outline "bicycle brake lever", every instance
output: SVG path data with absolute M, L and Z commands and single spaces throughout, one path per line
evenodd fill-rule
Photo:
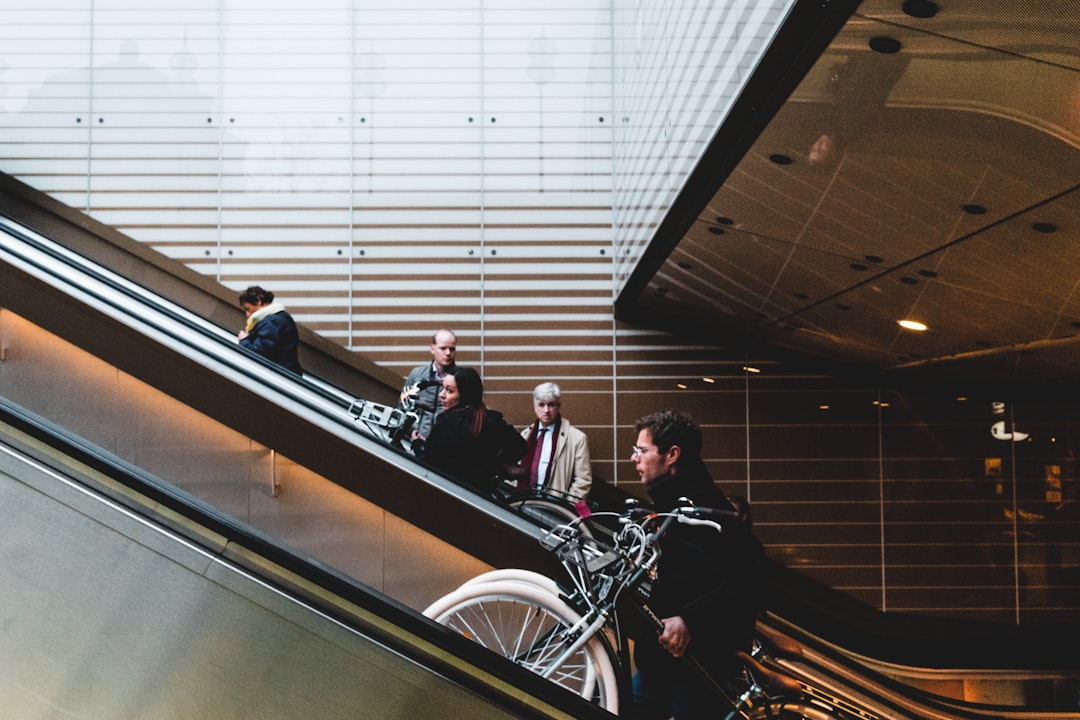
M 681 514 L 677 516 L 679 523 L 683 524 L 692 525 L 705 526 L 714 528 L 718 532 L 723 532 L 723 526 L 714 521 L 694 518 Z

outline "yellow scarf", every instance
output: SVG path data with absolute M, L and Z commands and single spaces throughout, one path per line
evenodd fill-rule
M 262 319 L 270 315 L 280 312 L 284 312 L 285 308 L 283 304 L 275 302 L 260 308 L 248 316 L 245 328 L 246 332 L 250 333 L 256 324 Z

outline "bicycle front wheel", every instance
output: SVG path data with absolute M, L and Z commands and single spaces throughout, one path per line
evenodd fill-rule
M 482 583 L 487 583 L 499 581 L 511 581 L 535 586 L 558 597 L 562 591 L 554 580 L 545 575 L 527 570 L 515 568 L 504 568 L 486 572 L 476 576 L 462 584 L 459 589 L 476 586 Z
M 580 620 L 580 615 L 557 596 L 538 586 L 513 580 L 494 580 L 465 586 L 435 602 L 424 611 L 425 615 L 470 639 L 586 698 L 613 713 L 618 713 L 617 673 L 604 645 L 598 637 L 591 637 L 581 649 L 567 655 L 572 639 L 565 632 Z

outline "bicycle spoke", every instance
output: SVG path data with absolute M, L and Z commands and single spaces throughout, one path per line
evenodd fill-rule
M 489 598 L 459 608 L 442 619 L 442 623 L 468 638 L 510 659 L 534 672 L 541 673 L 548 669 L 563 653 L 569 642 L 562 634 L 566 624 L 543 608 L 527 602 L 520 602 L 507 598 Z M 590 665 L 583 650 L 579 650 L 561 664 L 551 676 L 553 681 L 577 693 L 583 692 L 589 682 Z

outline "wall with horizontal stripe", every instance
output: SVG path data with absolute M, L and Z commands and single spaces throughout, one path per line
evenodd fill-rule
M 989 435 L 991 397 L 960 403 L 945 389 L 901 396 L 742 353 L 616 322 L 613 299 L 791 4 L 787 2 L 546 2 L 380 3 L 345 0 L 197 0 L 145 9 L 123 0 L 19 0 L 0 9 L 0 168 L 236 290 L 256 282 L 273 290 L 301 323 L 402 375 L 427 358 L 429 335 L 443 325 L 459 332 L 460 362 L 482 370 L 489 402 L 520 427 L 531 419 L 530 390 L 540 381 L 555 380 L 564 388 L 564 414 L 589 434 L 597 477 L 640 493 L 629 457 L 635 418 L 664 406 L 689 410 L 704 427 L 708 463 L 724 490 L 752 498 L 757 529 L 772 555 L 882 609 L 1019 622 L 1062 619 L 1080 607 L 1080 551 L 1075 514 L 1074 422 L 1049 401 L 1021 400 L 1007 411 L 1042 429 L 1031 443 L 1005 444 Z

